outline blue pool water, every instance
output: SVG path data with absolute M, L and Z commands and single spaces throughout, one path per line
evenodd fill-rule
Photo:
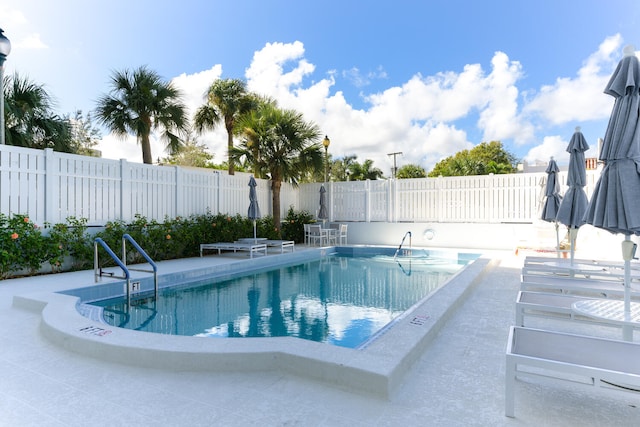
M 425 252 L 415 251 L 394 259 L 392 253 L 367 254 L 363 256 L 344 254 L 327 255 L 320 259 L 268 270 L 264 269 L 240 276 L 205 280 L 162 289 L 157 299 L 151 298 L 135 299 L 129 307 L 124 298 L 112 299 L 91 303 L 103 308 L 103 319 L 114 326 L 142 331 L 174 335 L 233 338 L 291 336 L 351 348 L 359 347 L 408 309 L 437 289 L 476 256 L 435 257 Z

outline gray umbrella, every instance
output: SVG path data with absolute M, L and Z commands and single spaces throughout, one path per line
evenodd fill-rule
M 569 232 L 571 247 L 571 263 L 573 264 L 575 249 L 575 243 L 579 227 L 585 224 L 584 215 L 587 210 L 588 202 L 586 193 L 583 188 L 586 184 L 586 174 L 585 157 L 584 152 L 590 148 L 578 126 L 575 131 L 566 150 L 570 154 L 570 158 L 567 182 L 568 188 L 562 200 L 557 216 L 557 221 L 565 225 L 569 228 Z
M 594 191 L 585 216 L 585 222 L 614 233 L 623 233 L 625 237 L 622 251 L 625 262 L 625 312 L 630 312 L 630 262 L 635 252 L 635 244 L 630 241 L 630 234 L 640 235 L 640 159 L 640 64 L 631 45 L 624 48 L 624 55 L 613 74 L 604 92 L 614 97 L 615 101 L 602 146 L 600 158 L 605 165 Z
M 325 196 L 326 190 L 323 183 L 320 189 L 320 196 L 319 207 L 318 216 L 317 214 L 318 219 L 326 220 L 329 217 L 328 212 L 326 205 L 326 198 Z
M 558 224 L 556 218 L 559 207 L 562 199 L 559 193 L 559 184 L 557 174 L 559 172 L 559 168 L 552 156 L 546 169 L 547 179 L 545 187 L 545 201 L 542 212 L 541 219 L 548 222 L 554 222 L 556 230 L 556 246 L 557 254 L 559 257 L 559 239 Z
M 248 218 L 253 221 L 253 229 L 254 239 L 258 238 L 257 237 L 256 228 L 256 220 L 261 218 L 260 208 L 259 207 L 256 189 L 257 183 L 252 175 L 249 181 L 250 192 L 249 193 L 249 198 L 250 202 L 248 210 Z

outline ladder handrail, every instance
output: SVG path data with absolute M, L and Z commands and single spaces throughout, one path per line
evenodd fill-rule
M 105 241 L 99 237 L 94 240 L 94 278 L 95 282 L 98 282 L 98 278 L 105 275 L 111 278 L 126 279 L 127 299 L 128 306 L 130 303 L 130 271 L 126 266 L 111 249 Z M 112 273 L 103 272 L 99 264 L 98 245 L 102 246 L 107 253 L 116 263 L 122 270 L 124 274 L 123 276 L 119 276 Z
M 407 231 L 403 237 L 399 246 L 396 251 L 394 255 L 394 260 L 396 259 L 398 254 L 402 247 L 407 236 L 408 234 L 410 241 L 409 239 L 410 249 L 412 246 L 411 241 L 412 235 L 411 231 Z
M 107 274 L 111 277 L 122 279 L 126 279 L 128 282 L 130 278 L 130 273 L 128 268 L 126 266 L 111 249 L 102 238 L 96 238 L 94 241 L 94 278 L 97 283 L 98 277 L 102 277 L 103 273 L 101 268 L 99 268 L 98 257 L 98 245 L 102 246 L 107 253 L 116 263 L 122 270 L 125 276 L 116 276 L 113 274 Z
M 129 306 L 131 302 L 131 279 L 130 271 L 152 272 L 154 277 L 154 290 L 156 300 L 158 298 L 158 292 L 157 265 L 132 237 L 128 234 L 124 234 L 122 240 L 122 260 L 117 256 L 104 240 L 98 237 L 94 241 L 94 276 L 95 282 L 98 282 L 98 277 L 107 276 L 111 278 L 126 279 L 126 289 L 127 305 Z M 134 247 L 152 267 L 152 270 L 137 269 L 133 268 L 128 268 L 126 264 L 126 241 L 129 241 Z M 124 275 L 120 276 L 107 272 L 103 272 L 101 267 L 99 267 L 99 261 L 98 246 L 99 244 L 122 270 Z
M 126 266 L 127 255 L 126 257 L 126 242 L 129 241 L 132 245 L 152 267 L 152 270 L 136 269 L 128 268 L 133 271 L 152 272 L 154 279 L 154 296 L 157 300 L 158 294 L 157 266 L 151 258 L 133 238 L 133 237 L 126 233 L 122 236 L 122 257 Z M 130 290 L 127 286 L 127 299 L 129 305 L 130 303 Z
M 123 234 L 122 247 L 123 254 L 122 258 L 126 266 L 126 242 L 124 241 L 129 241 L 132 245 L 152 267 L 152 271 L 147 270 L 133 269 L 129 269 L 135 271 L 152 272 L 157 273 L 157 266 L 153 260 L 150 257 L 129 234 Z

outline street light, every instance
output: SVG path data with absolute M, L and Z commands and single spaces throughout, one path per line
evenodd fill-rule
M 325 173 L 324 182 L 328 182 L 328 172 L 329 168 L 328 157 L 328 148 L 330 144 L 330 139 L 325 134 L 325 137 L 322 143 L 325 149 Z
M 4 63 L 11 50 L 11 44 L 8 38 L 3 34 L 3 31 L 0 27 L 0 145 L 5 145 L 5 128 L 4 105 L 4 90 L 3 86 L 4 72 Z

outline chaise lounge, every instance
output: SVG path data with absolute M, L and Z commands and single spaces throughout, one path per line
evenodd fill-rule
M 625 341 L 621 341 L 550 331 L 512 326 L 510 329 L 506 353 L 505 392 L 505 416 L 515 417 L 515 385 L 517 374 L 550 376 L 560 379 L 574 380 L 578 377 L 583 377 L 585 384 L 631 391 L 640 391 L 640 344 Z M 524 366 L 537 370 L 520 370 Z
M 222 250 L 231 251 L 235 253 L 239 251 L 245 251 L 249 252 L 251 258 L 253 258 L 254 253 L 261 253 L 266 256 L 267 252 L 267 245 L 263 243 L 227 242 L 218 242 L 220 243 L 200 244 L 200 255 L 202 258 L 204 250 L 217 250 L 220 255 Z

